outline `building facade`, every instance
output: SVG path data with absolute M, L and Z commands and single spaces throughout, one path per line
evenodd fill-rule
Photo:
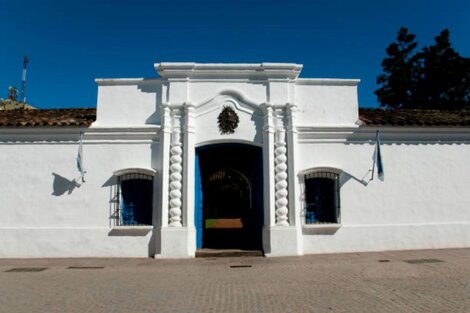
M 470 121 L 457 113 L 409 112 L 358 109 L 357 80 L 299 78 L 302 65 L 278 63 L 242 64 L 158 63 L 155 67 L 160 77 L 153 79 L 97 79 L 98 93 L 96 113 L 94 109 L 45 110 L 6 113 L 0 119 L 0 183 L 2 194 L 0 228 L 0 257 L 76 257 L 91 256 L 180 258 L 194 257 L 199 248 L 261 250 L 267 256 L 279 256 L 341 252 L 460 247 L 470 247 Z M 385 168 L 385 180 L 378 180 L 372 173 L 377 130 L 380 131 L 382 160 Z M 79 150 L 84 173 L 77 172 L 76 159 Z

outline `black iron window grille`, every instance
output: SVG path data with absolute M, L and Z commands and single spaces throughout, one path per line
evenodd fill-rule
M 128 173 L 118 176 L 114 199 L 114 212 L 113 216 L 116 222 L 116 226 L 131 226 L 152 225 L 153 197 L 153 176 L 140 173 Z
M 305 177 L 305 220 L 306 224 L 325 224 L 340 223 L 340 193 L 339 174 L 331 172 L 321 171 L 306 174 Z

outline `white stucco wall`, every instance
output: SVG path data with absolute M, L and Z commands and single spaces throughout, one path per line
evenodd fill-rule
M 303 241 L 304 253 L 368 251 L 399 249 L 417 249 L 470 246 L 470 195 L 467 191 L 470 187 L 470 169 L 467 164 L 470 153 L 470 144 L 453 142 L 451 137 L 444 141 L 423 137 L 410 142 L 398 133 L 391 135 L 385 130 L 382 135 L 395 137 L 388 140 L 382 140 L 382 155 L 385 171 L 385 178 L 383 182 L 376 178 L 369 182 L 374 145 L 361 139 L 356 141 L 352 135 L 345 143 L 304 143 L 299 145 L 299 161 L 297 169 L 300 171 L 319 166 L 328 166 L 341 169 L 341 227 L 333 234 L 314 234 L 314 229 L 303 228 Z M 372 130 L 369 138 L 373 138 Z
M 298 107 L 298 125 L 301 126 L 354 126 L 358 119 L 358 105 L 357 90 L 358 80 L 339 80 L 317 79 L 299 79 L 296 85 L 295 100 Z
M 96 82 L 98 86 L 97 111 L 97 118 L 94 126 L 131 126 L 147 124 L 160 124 L 160 117 L 158 105 L 160 104 L 161 96 L 161 85 L 158 79 L 97 79 Z
M 115 183 L 113 172 L 120 169 L 130 167 L 152 167 L 152 159 L 158 154 L 158 143 L 120 142 L 113 140 L 87 141 L 87 131 L 84 135 L 83 151 L 86 181 L 82 183 L 76 167 L 76 160 L 78 145 L 78 131 L 70 134 L 62 142 L 52 141 L 34 140 L 42 130 L 36 130 L 34 135 L 30 133 L 28 142 L 0 142 L 0 153 L 2 197 L 0 227 L 0 257 L 59 257 L 98 256 L 149 256 L 149 244 L 152 251 L 155 245 L 152 241 L 152 231 L 148 231 L 137 236 L 115 236 L 112 232 L 114 222 L 111 218 L 111 185 Z
M 220 95 L 233 95 L 243 102 L 250 103 L 260 106 L 265 103 L 276 105 L 284 105 L 289 102 L 295 103 L 298 107 L 297 125 L 302 126 L 355 126 L 358 120 L 358 109 L 357 86 L 360 80 L 352 79 L 272 79 L 248 71 L 244 74 L 228 75 L 219 72 L 208 78 L 206 76 L 174 80 L 156 79 L 97 79 L 98 88 L 97 113 L 96 126 L 117 126 L 151 124 L 160 124 L 161 120 L 160 113 L 162 103 L 173 104 L 191 103 L 195 105 L 200 105 L 211 102 Z

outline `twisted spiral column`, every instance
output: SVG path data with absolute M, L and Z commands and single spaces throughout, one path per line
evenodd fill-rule
M 276 221 L 276 225 L 281 226 L 288 226 L 288 200 L 288 192 L 287 188 L 288 184 L 287 179 L 287 153 L 285 138 L 285 133 L 283 130 L 279 130 L 277 135 L 278 135 L 275 145 L 275 193 Z
M 182 203 L 181 199 L 182 195 L 181 188 L 182 190 L 182 153 L 183 153 L 180 140 L 180 134 L 178 130 L 174 130 L 173 134 L 170 152 L 171 153 L 170 162 L 170 210 L 169 209 L 170 221 L 169 226 L 174 227 L 182 227 L 181 218 L 181 209 Z

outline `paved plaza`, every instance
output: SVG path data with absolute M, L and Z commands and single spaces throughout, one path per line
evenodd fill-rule
M 188 260 L 128 259 L 106 259 L 98 258 L 76 259 L 0 259 L 0 312 L 10 313 L 23 312 L 81 312 L 248 312 L 470 312 L 470 249 L 446 249 L 390 252 L 337 254 L 278 258 L 250 257 L 226 258 L 200 258 Z

